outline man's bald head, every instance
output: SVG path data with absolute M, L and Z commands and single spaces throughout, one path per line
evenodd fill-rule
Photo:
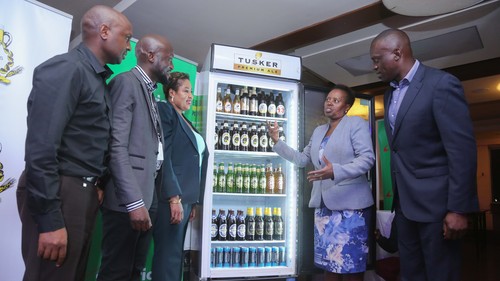
M 408 72 L 415 63 L 411 47 L 410 39 L 406 33 L 397 29 L 388 29 L 376 36 L 371 43 L 370 50 L 370 55 L 373 62 L 373 67 L 380 79 L 385 82 L 396 81 L 400 81 Z
M 372 46 L 377 43 L 381 45 L 384 48 L 391 51 L 397 49 L 401 50 L 405 56 L 405 57 L 409 57 L 413 58 L 413 54 L 412 52 L 410 40 L 407 34 L 401 30 L 395 29 L 387 29 L 376 36 L 372 42 Z
M 165 38 L 161 36 L 153 34 L 151 34 L 143 37 L 137 42 L 135 52 L 136 57 L 138 61 L 139 65 L 146 63 L 148 60 L 148 53 L 152 53 L 155 54 L 162 50 L 167 50 L 170 54 L 172 51 L 172 47 L 169 41 Z
M 151 34 L 143 37 L 137 42 L 135 52 L 138 64 L 148 75 L 153 81 L 163 83 L 168 82 L 169 74 L 173 67 L 172 63 L 173 51 L 172 46 L 168 40 L 160 35 Z
M 81 21 L 82 37 L 83 42 L 96 56 L 104 65 L 108 63 L 115 64 L 120 63 L 130 49 L 130 40 L 132 36 L 132 26 L 129 20 L 123 14 L 112 8 L 101 5 L 96 5 L 86 12 L 83 16 Z

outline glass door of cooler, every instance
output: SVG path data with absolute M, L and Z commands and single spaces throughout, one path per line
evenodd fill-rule
M 203 214 L 201 271 L 200 279 L 215 278 L 236 278 L 283 276 L 296 275 L 297 207 L 297 194 L 298 172 L 296 166 L 278 156 L 268 144 L 269 140 L 266 122 L 276 122 L 282 128 L 283 136 L 291 147 L 297 148 L 299 127 L 298 120 L 298 82 L 280 81 L 255 77 L 212 72 L 202 74 L 202 92 L 208 96 L 204 97 L 206 138 L 210 154 Z M 233 103 L 238 89 L 241 97 L 245 91 L 261 93 L 267 96 L 282 97 L 285 110 L 285 115 L 272 117 L 244 114 L 221 110 L 216 108 L 218 88 Z M 240 223 L 231 224 L 230 213 L 239 218 Z M 253 141 L 257 148 L 252 151 L 252 137 L 256 133 L 258 140 Z M 246 150 L 242 142 L 249 142 Z M 260 217 L 266 221 L 260 226 Z M 262 129 L 260 133 L 252 131 Z M 212 213 L 216 218 L 213 222 Z M 252 236 L 252 227 L 255 231 Z

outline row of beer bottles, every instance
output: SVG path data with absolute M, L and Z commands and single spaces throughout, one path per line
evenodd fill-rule
M 246 217 L 242 210 L 237 210 L 236 216 L 233 209 L 229 209 L 227 216 L 225 210 L 219 208 L 219 214 L 216 216 L 216 210 L 212 208 L 211 239 L 213 241 L 237 241 L 284 240 L 284 224 L 280 207 L 274 207 L 271 215 L 271 207 L 265 207 L 264 212 L 264 216 L 262 216 L 262 207 L 256 208 L 256 213 L 254 217 L 254 207 L 248 207 Z
M 240 89 L 235 89 L 234 98 L 231 97 L 232 93 L 229 87 L 225 89 L 225 95 L 223 96 L 221 87 L 217 87 L 216 111 L 219 112 L 247 115 L 269 117 L 274 117 L 285 118 L 285 105 L 282 93 L 278 91 L 278 95 L 275 97 L 272 91 L 268 94 L 263 91 L 257 92 L 255 87 L 251 88 L 249 93 L 246 86 L 243 86 L 241 97 L 240 96 Z
M 232 162 L 228 164 L 228 170 L 225 174 L 225 167 L 222 161 L 218 166 L 214 163 L 213 180 L 213 192 L 242 193 L 267 194 L 285 194 L 285 176 L 282 170 L 281 164 L 279 164 L 277 168 L 273 170 L 272 163 L 269 163 L 265 169 L 263 164 L 258 166 L 255 164 L 251 165 L 243 164 L 236 164 L 234 170 Z
M 273 152 L 272 147 L 274 146 L 274 142 L 267 133 L 267 127 L 265 123 L 261 123 L 259 129 L 254 122 L 249 129 L 244 121 L 240 127 L 238 122 L 234 122 L 232 126 L 229 126 L 229 122 L 225 120 L 221 129 L 216 122 L 214 139 L 215 145 L 215 149 L 222 150 L 245 151 Z M 282 141 L 286 140 L 283 127 L 279 125 L 279 137 Z

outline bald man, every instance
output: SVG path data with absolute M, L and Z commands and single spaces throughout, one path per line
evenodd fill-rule
M 83 280 L 88 256 L 91 235 L 99 205 L 98 178 L 105 174 L 106 170 L 105 160 L 108 150 L 111 129 L 110 116 L 110 104 L 105 82 L 111 73 L 106 64 L 119 64 L 130 49 L 130 39 L 132 35 L 132 26 L 126 17 L 114 9 L 104 6 L 95 6 L 85 13 L 82 19 L 82 43 L 68 53 L 56 56 L 44 62 L 35 69 L 33 76 L 33 87 L 28 100 L 27 132 L 25 154 L 26 166 L 19 183 L 17 195 L 19 213 L 22 223 L 22 252 L 26 268 L 23 281 L 44 280 Z
M 162 174 L 157 172 L 161 166 L 163 151 L 161 143 L 163 138 L 156 102 L 153 95 L 157 82 L 166 83 L 173 67 L 172 63 L 173 51 L 171 44 L 164 38 L 157 35 L 147 35 L 139 40 L 136 46 L 137 65 L 130 71 L 118 75 L 109 83 L 112 103 L 112 130 L 110 166 L 112 179 L 105 188 L 104 202 L 101 209 L 103 220 L 102 260 L 97 280 L 102 281 L 120 280 L 139 281 L 144 267 L 152 235 L 151 227 L 156 208 L 155 177 Z
M 478 202 L 476 186 L 476 176 L 477 154 L 472 124 L 461 84 L 457 78 L 445 72 L 424 65 L 413 57 L 410 41 L 406 33 L 400 30 L 390 29 L 381 33 L 372 41 L 370 51 L 374 69 L 382 81 L 390 83 L 391 87 L 384 95 L 386 130 L 391 151 L 391 169 L 394 198 L 395 219 L 397 228 L 402 280 L 425 280 L 429 281 L 460 280 L 460 240 L 467 228 L 467 214 L 478 211 Z

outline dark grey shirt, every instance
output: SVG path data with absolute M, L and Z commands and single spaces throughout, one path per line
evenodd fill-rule
M 25 156 L 28 199 L 28 206 L 38 226 L 40 232 L 53 231 L 65 227 L 60 207 L 61 203 L 58 193 L 59 189 L 59 175 L 80 177 L 101 176 L 105 170 L 105 157 L 107 153 L 110 136 L 110 127 L 108 93 L 105 80 L 112 72 L 107 66 L 103 66 L 94 55 L 83 43 L 67 53 L 53 57 L 40 65 L 35 69 L 33 77 L 33 87 L 28 100 L 27 134 Z

